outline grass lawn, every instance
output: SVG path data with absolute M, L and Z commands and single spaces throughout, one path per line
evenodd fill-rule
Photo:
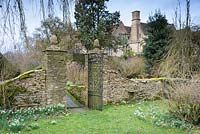
M 154 102 L 147 102 L 140 104 L 130 104 L 114 106 L 105 106 L 103 111 L 90 111 L 82 113 L 73 113 L 69 115 L 64 117 L 44 119 L 41 119 L 37 121 L 31 121 L 31 123 L 36 122 L 39 124 L 39 129 L 28 131 L 23 130 L 21 133 L 26 134 L 188 134 L 189 132 L 185 130 L 171 128 L 159 127 L 154 124 L 153 123 L 150 119 L 144 119 L 146 120 L 139 119 L 134 116 L 134 112 L 136 108 L 140 107 L 145 110 L 146 110 L 153 105 L 157 105 L 164 113 L 167 109 L 167 106 L 164 101 L 156 101 Z M 52 122 L 50 121 L 54 120 L 58 123 L 57 124 L 53 125 L 48 122 Z M 199 131 L 194 132 L 194 130 L 192 133 L 198 134 Z

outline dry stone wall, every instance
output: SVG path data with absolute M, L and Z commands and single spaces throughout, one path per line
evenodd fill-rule
M 35 107 L 42 106 L 46 105 L 47 101 L 46 83 L 46 74 L 45 70 L 32 70 L 20 75 L 17 77 L 7 81 L 2 82 L 1 84 L 10 85 L 12 86 L 21 88 L 26 89 L 26 91 L 15 96 L 14 101 L 14 108 L 29 107 Z
M 122 101 L 123 100 L 134 101 L 143 99 L 146 100 L 154 100 L 164 98 L 168 98 L 173 91 L 176 90 L 177 86 L 179 86 L 183 84 L 195 84 L 197 88 L 200 87 L 200 81 L 196 81 L 184 79 L 163 78 L 142 79 L 128 79 L 121 76 L 120 73 L 115 70 L 111 69 L 108 63 L 110 58 L 106 57 L 108 58 L 105 57 L 104 65 L 104 71 L 103 98 L 104 104 L 115 103 L 113 104 L 118 103 Z
M 15 97 L 15 107 L 36 107 L 40 106 L 56 104 L 61 102 L 66 104 L 66 92 L 65 94 L 66 87 L 66 83 L 70 78 L 69 72 L 71 72 L 70 68 L 77 71 L 82 69 L 79 68 L 75 69 L 75 64 L 79 60 L 70 60 L 73 56 L 68 54 L 65 52 L 60 55 L 60 51 L 53 52 L 49 51 L 47 55 L 49 60 L 48 60 L 46 65 L 45 70 L 35 70 L 27 72 L 7 82 L 13 86 L 24 87 L 28 91 L 20 94 Z M 196 84 L 199 89 L 200 85 L 200 81 L 195 81 L 179 79 L 156 78 L 152 79 L 135 79 L 131 80 L 123 77 L 115 70 L 111 69 L 108 63 L 109 62 L 108 57 L 104 56 L 103 85 L 103 100 L 104 104 L 114 103 L 113 104 L 121 102 L 122 100 L 126 100 L 133 101 L 143 99 L 148 100 L 152 100 L 159 99 L 163 97 L 168 98 L 170 94 L 169 93 L 176 89 L 176 86 L 182 84 L 191 84 L 191 82 Z M 87 86 L 85 87 L 88 77 L 86 73 L 88 69 L 87 64 L 87 55 L 85 60 L 86 64 L 82 63 L 85 67 L 82 71 L 82 75 L 80 76 L 84 79 L 79 79 L 82 85 L 86 89 L 82 90 L 79 88 L 74 88 L 74 90 L 78 89 L 78 91 L 72 91 L 83 102 L 87 105 L 88 93 Z M 76 76 L 72 72 L 71 76 Z M 68 72 L 68 75 L 63 73 Z
M 128 79 L 121 77 L 121 76 L 117 71 L 110 68 L 109 63 L 109 59 L 105 54 L 104 59 L 103 77 L 103 100 L 104 104 L 112 103 L 116 103 L 122 100 L 127 100 L 128 98 L 128 92 L 126 92 L 127 84 Z

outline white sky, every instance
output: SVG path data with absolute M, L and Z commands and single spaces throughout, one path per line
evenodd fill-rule
M 174 13 L 175 10 L 177 6 L 177 0 L 110 0 L 107 4 L 108 9 L 110 12 L 119 11 L 121 16 L 120 18 L 123 22 L 125 25 L 130 26 L 131 24 L 131 12 L 137 10 L 141 11 L 141 21 L 143 22 L 147 22 L 149 15 L 155 11 L 156 9 L 160 9 L 161 13 L 165 14 L 167 19 L 168 19 L 169 23 L 173 23 Z M 28 35 L 31 36 L 35 30 L 35 28 L 41 27 L 40 26 L 41 15 L 40 12 L 39 5 L 36 1 L 32 0 L 23 0 L 25 7 L 26 19 L 26 23 L 28 31 Z M 200 24 L 200 0 L 191 0 L 190 10 L 192 23 L 199 24 Z M 0 47 L 1 51 L 5 51 L 12 50 L 13 48 L 13 44 L 10 38 L 10 37 L 5 39 L 6 44 L 2 47 Z M 185 9 L 186 11 L 185 4 L 185 0 L 180 0 L 181 4 L 182 12 L 182 16 L 185 16 Z M 73 16 L 74 7 L 72 5 L 71 10 L 72 17 L 71 17 L 72 22 L 76 21 L 75 20 Z M 16 39 L 20 36 L 16 32 L 15 39 Z M 57 16 L 61 17 L 61 14 L 57 14 Z M 0 33 L 0 41 L 2 36 Z

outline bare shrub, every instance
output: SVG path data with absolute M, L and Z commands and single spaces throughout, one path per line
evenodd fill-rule
M 5 84 L 0 84 L 0 107 L 5 108 L 3 109 L 8 109 L 12 108 L 14 103 L 15 103 L 15 96 L 16 96 L 21 93 L 25 93 L 26 91 L 27 90 L 23 87 L 19 87 L 10 85 L 7 83 L 3 83 Z
M 70 81 L 74 83 L 77 83 L 81 85 L 87 85 L 87 69 L 82 65 L 76 62 L 70 61 L 71 62 L 67 62 L 67 68 L 66 70 L 68 71 L 66 71 L 69 82 Z
M 20 70 L 15 66 L 17 65 L 14 65 L 5 58 L 4 55 L 3 56 L 0 52 L 0 81 L 4 81 L 3 80 L 9 79 L 16 76 L 20 74 Z
M 168 49 L 168 52 L 162 61 L 160 65 L 159 70 L 160 75 L 169 77 L 173 77 L 190 78 L 197 73 L 200 73 L 200 44 L 200 26 L 196 25 L 192 26 L 191 24 L 190 7 L 190 0 L 186 0 L 186 10 L 185 17 L 182 16 L 181 9 L 181 2 L 182 1 L 178 0 L 178 7 L 176 8 L 175 15 L 174 23 L 176 27 L 177 30 L 174 31 L 173 40 L 170 45 Z M 181 18 L 186 18 L 185 23 Z
M 110 65 L 112 69 L 117 70 L 121 73 L 122 76 L 129 78 L 138 77 L 138 76 L 143 74 L 144 72 L 144 64 L 145 66 L 143 58 L 139 57 L 135 57 L 137 56 L 130 58 L 126 59 L 117 57 L 111 57 L 109 63 L 110 61 Z
M 6 52 L 8 53 L 4 54 L 5 56 L 8 60 L 8 61 L 14 65 L 19 68 L 20 72 L 22 72 L 22 73 L 30 70 L 35 69 L 40 66 L 41 66 L 43 54 L 41 49 L 37 48 L 38 47 L 33 44 L 28 47 L 29 48 L 21 49 L 19 47 L 19 49 L 13 52 Z
M 37 67 L 41 64 L 41 56 L 38 55 L 38 52 L 33 52 L 34 51 L 30 52 L 16 52 L 11 55 L 8 58 L 9 61 L 18 67 L 19 67 L 19 68 L 21 72 L 25 72 L 29 70 L 35 69 Z
M 172 114 L 179 119 L 186 121 L 195 125 L 199 125 L 200 123 L 200 87 L 200 83 L 195 82 L 191 82 L 191 83 L 184 84 L 177 86 L 173 93 L 171 93 L 170 102 L 170 113 Z
M 183 29 L 176 31 L 174 35 L 174 39 L 169 49 L 168 53 L 160 65 L 159 71 L 160 75 L 165 76 L 172 77 L 191 78 L 192 76 L 193 75 L 200 72 L 200 59 L 199 61 L 200 55 L 200 44 L 199 46 L 200 40 L 200 30 L 198 29 L 190 28 L 192 29 Z

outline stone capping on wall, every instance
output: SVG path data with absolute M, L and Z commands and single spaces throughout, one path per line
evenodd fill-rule
M 56 52 L 54 51 L 59 52 L 65 52 L 71 54 L 69 53 L 73 54 L 73 51 L 65 50 L 61 50 L 57 49 L 59 50 L 49 49 L 47 49 L 42 52 Z
M 63 53 L 72 54 L 72 55 L 77 53 L 78 54 L 89 55 L 86 53 L 79 53 L 74 50 L 68 50 L 54 49 L 50 49 L 46 48 L 48 49 L 41 51 L 44 52 L 59 52 Z
M 179 81 L 186 82 L 190 81 L 198 83 L 200 83 L 200 80 L 187 79 L 179 78 L 174 78 L 164 77 L 160 77 L 158 78 L 151 78 L 137 79 L 129 79 L 132 81 L 136 80 L 137 81 L 147 82 L 150 81 L 175 81 L 173 82 Z

